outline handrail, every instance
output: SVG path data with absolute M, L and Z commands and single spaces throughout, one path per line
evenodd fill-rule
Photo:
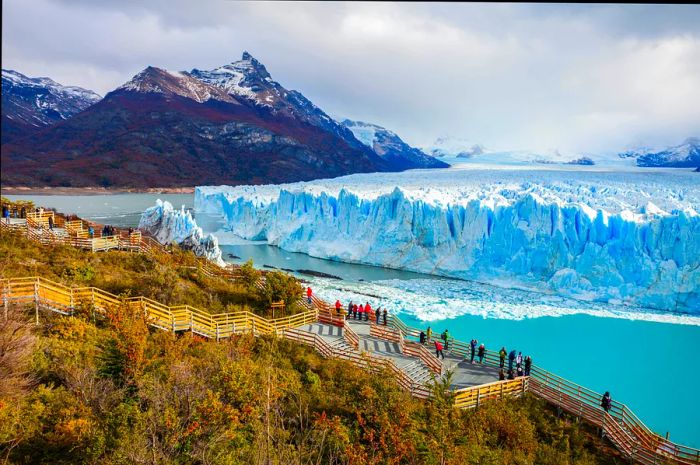
M 670 463 L 682 465 L 693 464 L 700 464 L 700 449 L 690 447 L 674 443 L 653 432 L 624 404 L 614 400 L 609 414 L 605 414 L 612 420 L 605 423 L 601 420 L 604 412 L 600 405 L 602 395 L 545 370 L 533 364 L 530 372 L 529 381 L 525 389 L 556 406 L 601 427 L 608 437 L 620 436 L 619 430 L 624 431 L 625 435 L 631 437 L 634 445 L 629 453 L 621 443 L 613 441 L 618 448 L 629 457 L 643 464 Z M 419 337 L 421 330 L 407 326 L 398 316 L 392 315 L 389 324 L 407 336 Z M 469 345 L 462 341 L 451 339 L 450 344 L 451 351 L 456 354 L 466 356 L 469 352 Z M 484 364 L 496 367 L 500 366 L 500 360 L 493 351 L 487 351 L 484 358 Z

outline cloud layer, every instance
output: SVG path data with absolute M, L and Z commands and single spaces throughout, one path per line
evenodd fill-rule
M 174 70 L 214 67 L 238 59 L 243 49 L 252 52 L 285 87 L 296 89 L 333 115 L 369 121 L 389 127 L 414 145 L 426 145 L 439 136 L 463 137 L 496 149 L 522 148 L 576 152 L 615 150 L 631 144 L 672 144 L 700 132 L 700 5 L 598 5 L 299 3 L 163 0 L 144 2 L 133 0 L 7 0 L 3 2 L 2 65 L 32 76 L 49 76 L 62 83 L 86 87 L 105 94 L 150 64 Z

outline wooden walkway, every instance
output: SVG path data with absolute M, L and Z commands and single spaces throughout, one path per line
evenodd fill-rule
M 488 381 L 496 378 L 499 362 L 497 355 L 487 350 L 484 365 L 472 365 L 463 361 L 469 351 L 468 344 L 457 340 L 451 342 L 449 356 L 444 362 L 437 359 L 434 353 L 416 341 L 421 330 L 406 326 L 397 316 L 390 316 L 387 326 L 344 319 L 344 315 L 336 315 L 327 303 L 315 298 L 305 312 L 285 318 L 266 319 L 249 312 L 213 314 L 190 306 L 168 306 L 143 297 L 136 297 L 124 299 L 97 288 L 72 288 L 38 277 L 0 279 L 4 309 L 11 304 L 33 305 L 38 323 L 41 309 L 70 316 L 82 305 L 103 313 L 110 307 L 124 305 L 136 307 L 143 312 L 151 326 L 171 332 L 187 332 L 218 340 L 237 334 L 274 335 L 312 346 L 323 356 L 342 359 L 372 371 L 387 371 L 393 374 L 398 384 L 418 398 L 430 398 L 429 380 L 446 375 L 447 370 L 452 371 L 454 400 L 456 408 L 472 408 L 490 400 L 518 396 L 529 392 L 600 428 L 608 439 L 631 461 L 645 465 L 668 464 L 700 464 L 700 450 L 673 443 L 652 432 L 623 404 L 616 401 L 608 414 L 600 406 L 601 395 L 533 365 L 530 376 L 503 381 Z M 36 229 L 46 230 L 42 225 L 34 226 L 29 219 L 23 226 L 3 224 L 2 233 L 12 228 L 44 243 L 63 243 L 82 248 L 81 242 L 45 240 L 45 236 L 36 234 Z M 235 272 L 212 265 L 204 265 L 207 272 L 228 279 L 235 277 Z M 161 245 L 141 238 L 136 250 L 148 253 L 163 249 Z M 104 249 L 89 247 L 95 251 Z

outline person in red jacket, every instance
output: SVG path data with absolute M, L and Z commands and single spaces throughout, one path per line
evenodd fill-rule
M 443 347 L 441 343 L 437 340 L 435 340 L 436 357 L 438 358 L 442 357 L 444 359 Z
M 342 312 L 341 307 L 342 309 L 342 305 L 338 299 L 335 304 L 335 308 L 337 313 L 340 314 Z
M 308 303 L 311 304 L 312 302 L 312 291 L 311 287 L 307 287 L 307 293 Z
M 359 315 L 359 320 L 362 321 L 363 319 L 363 314 L 365 311 L 365 309 L 363 305 L 361 304 L 360 303 L 358 311 Z
M 369 321 L 369 317 L 372 310 L 372 309 L 369 303 L 367 302 L 365 306 L 365 321 Z

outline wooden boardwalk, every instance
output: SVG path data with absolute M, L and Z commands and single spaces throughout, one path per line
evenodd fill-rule
M 631 461 L 646 465 L 659 464 L 700 465 L 700 450 L 673 443 L 649 430 L 625 405 L 616 401 L 608 414 L 599 406 L 601 395 L 533 365 L 530 376 L 503 381 L 497 381 L 499 359 L 496 354 L 487 351 L 483 366 L 464 362 L 468 352 L 468 344 L 456 340 L 450 343 L 450 351 L 445 361 L 438 360 L 432 351 L 416 342 L 420 330 L 406 326 L 398 317 L 392 315 L 385 326 L 345 319 L 343 315 L 336 315 L 327 303 L 315 298 L 305 312 L 285 318 L 266 319 L 249 312 L 214 314 L 188 306 L 168 306 L 143 297 L 136 297 L 124 299 L 97 288 L 72 288 L 37 277 L 1 279 L 1 294 L 5 311 L 10 304 L 33 305 L 38 323 L 41 310 L 71 315 L 82 305 L 101 313 L 114 306 L 129 305 L 143 311 L 148 323 L 155 328 L 172 332 L 188 332 L 217 340 L 243 333 L 284 337 L 313 347 L 324 356 L 339 358 L 372 371 L 389 371 L 400 386 L 419 398 L 430 398 L 430 381 L 444 376 L 448 370 L 452 372 L 454 401 L 457 408 L 472 408 L 490 400 L 518 396 L 529 392 L 600 428 L 608 439 Z M 2 224 L 2 234 L 13 228 L 45 244 L 62 243 L 95 251 L 107 249 L 86 246 L 68 233 L 68 239 L 55 239 L 62 234 L 45 234 L 46 226 L 29 219 L 23 224 Z M 235 278 L 235 272 L 212 265 L 203 264 L 208 273 L 227 279 Z M 131 249 L 151 253 L 163 248 L 139 236 L 139 243 Z

